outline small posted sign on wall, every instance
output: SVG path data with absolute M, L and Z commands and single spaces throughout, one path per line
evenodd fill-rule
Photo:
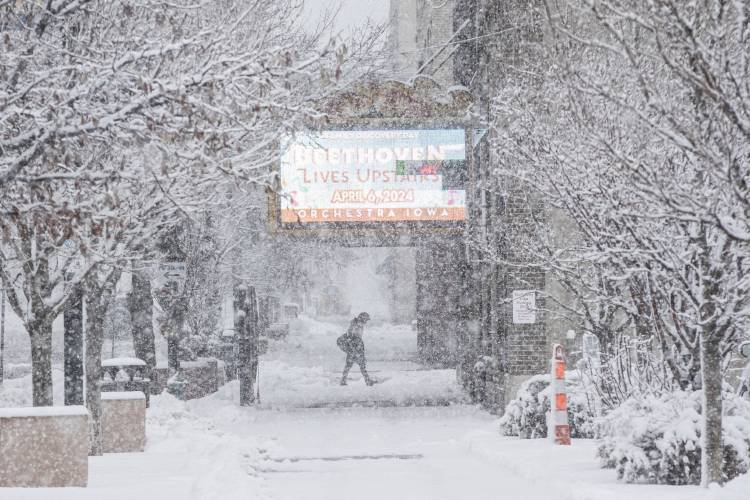
M 512 292 L 513 314 L 513 324 L 534 324 L 536 321 L 536 309 L 535 290 L 516 290 Z

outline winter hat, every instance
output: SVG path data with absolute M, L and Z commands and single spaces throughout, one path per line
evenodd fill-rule
M 366 312 L 362 312 L 357 316 L 357 320 L 362 321 L 360 322 L 365 322 L 370 320 L 370 315 Z

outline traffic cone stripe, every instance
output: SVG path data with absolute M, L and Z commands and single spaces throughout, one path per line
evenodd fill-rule
M 563 411 L 563 410 L 567 411 L 567 398 L 566 394 L 562 393 L 563 394 L 556 394 L 555 397 L 555 409 L 559 411 Z
M 561 426 L 556 426 L 555 431 L 555 442 L 558 444 L 567 445 L 571 445 L 570 438 L 570 431 L 568 425 L 559 425 Z
M 565 376 L 565 363 L 561 361 L 558 361 L 555 363 L 556 367 L 555 378 L 559 380 L 564 380 Z

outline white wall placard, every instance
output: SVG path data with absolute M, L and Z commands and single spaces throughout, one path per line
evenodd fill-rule
M 532 324 L 536 322 L 536 309 L 535 290 L 516 290 L 512 292 L 513 312 L 513 324 Z

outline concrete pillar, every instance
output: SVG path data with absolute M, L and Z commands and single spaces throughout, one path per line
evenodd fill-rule
M 108 453 L 131 452 L 143 452 L 146 442 L 146 401 L 144 393 L 140 391 L 133 391 L 129 392 L 102 392 L 102 430 L 103 452 Z
M 88 427 L 89 413 L 84 406 L 5 408 L 0 409 L 0 487 L 86 487 L 88 480 L 89 431 Z

